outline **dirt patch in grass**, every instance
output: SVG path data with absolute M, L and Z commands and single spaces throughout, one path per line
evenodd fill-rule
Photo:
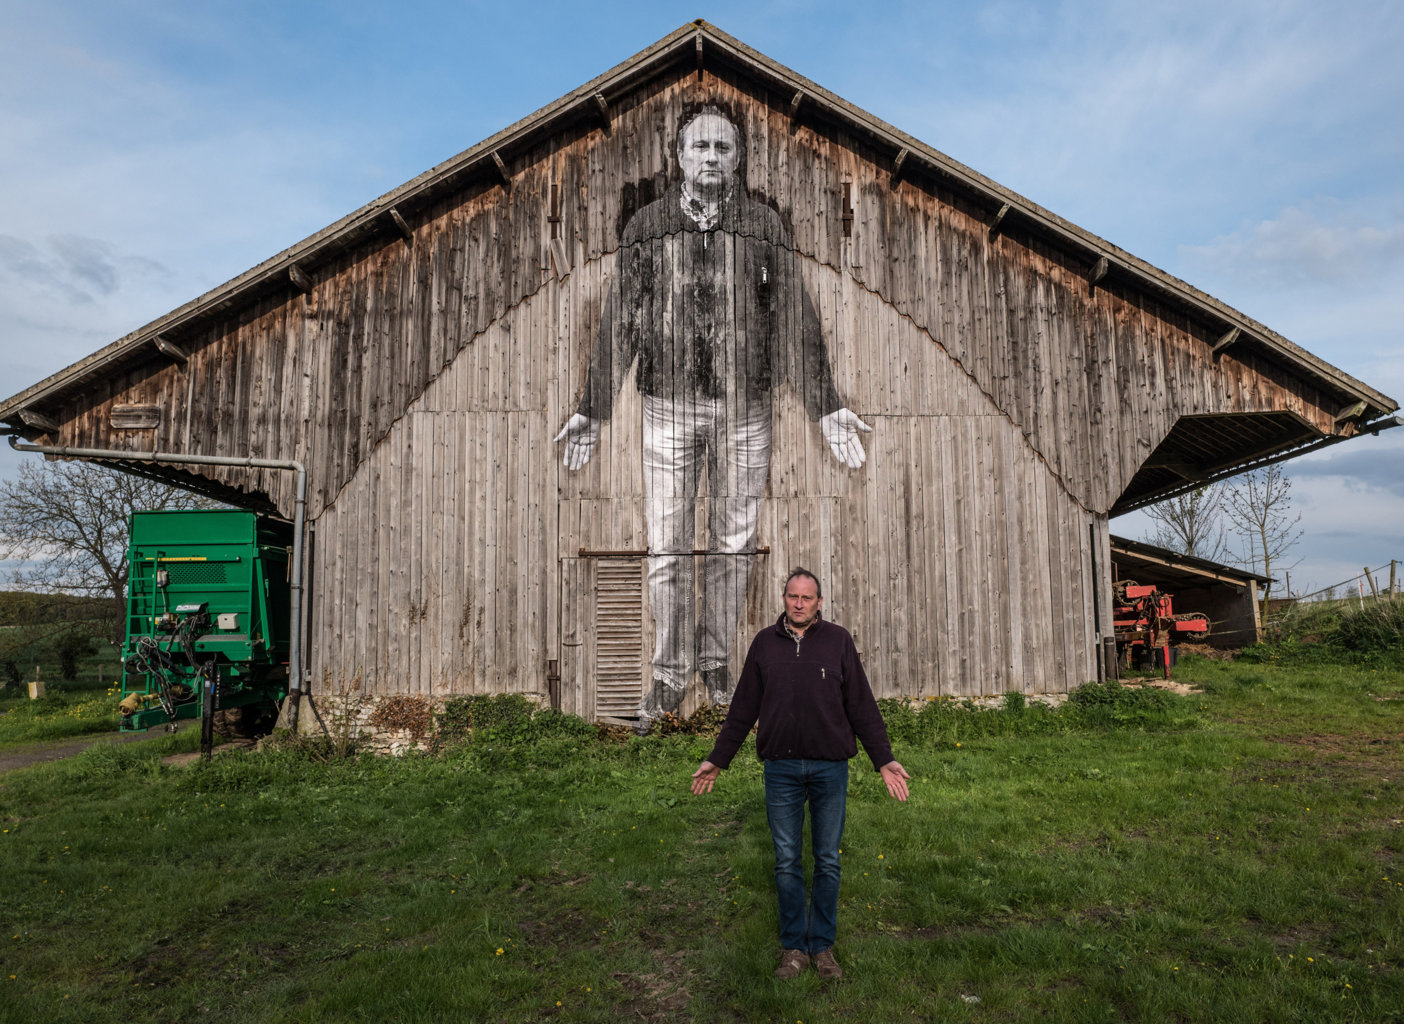
M 1377 736 L 1346 735 L 1322 733 L 1264 737 L 1270 742 L 1308 748 L 1318 760 L 1301 766 L 1309 768 L 1319 767 L 1324 763 L 1377 771 L 1383 768 L 1397 771 L 1404 770 L 1404 732 Z
M 614 972 L 612 976 L 620 985 L 630 1000 L 621 1007 L 620 1016 L 627 1019 L 664 1022 L 677 1020 L 679 1013 L 689 1005 L 692 998 L 686 985 L 693 973 L 683 966 L 684 953 L 677 952 L 657 958 L 658 971 L 647 973 Z
M 137 740 L 152 738 L 145 732 L 111 732 L 75 738 L 41 742 L 0 753 L 0 773 L 32 765 L 54 761 L 73 756 L 98 743 L 121 744 Z
M 1164 690 L 1182 696 L 1204 693 L 1203 690 L 1175 680 L 1161 677 L 1134 677 L 1120 681 L 1125 688 L 1150 688 Z

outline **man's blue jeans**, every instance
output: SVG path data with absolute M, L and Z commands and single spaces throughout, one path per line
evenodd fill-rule
M 764 764 L 767 817 L 773 840 L 781 947 L 800 950 L 812 955 L 832 947 L 835 939 L 840 875 L 839 847 L 845 821 L 848 762 L 816 760 L 768 760 Z M 812 898 L 807 899 L 803 865 L 803 830 L 806 802 L 810 812 L 813 862 Z

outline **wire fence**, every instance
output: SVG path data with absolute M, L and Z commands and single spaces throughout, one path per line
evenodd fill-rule
M 1301 602 L 1343 600 L 1357 600 L 1363 603 L 1369 600 L 1393 600 L 1404 593 L 1404 561 L 1394 559 L 1374 569 L 1365 566 L 1361 574 L 1305 594 L 1287 593 L 1282 600 L 1296 603 Z

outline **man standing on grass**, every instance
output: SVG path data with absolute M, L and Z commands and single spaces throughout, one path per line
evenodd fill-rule
M 891 795 L 902 802 L 908 798 L 907 772 L 892 756 L 886 729 L 851 637 L 845 629 L 822 619 L 822 593 L 818 579 L 805 568 L 793 569 L 783 590 L 784 611 L 776 625 L 763 629 L 752 641 L 730 708 L 712 752 L 691 778 L 693 795 L 709 792 L 759 717 L 757 750 L 764 766 L 767 817 L 773 840 L 782 956 L 776 977 L 795 978 L 813 961 L 821 978 L 839 978 L 843 974 L 833 955 L 840 876 L 839 848 L 845 817 L 849 759 L 857 755 L 856 734 Z M 802 858 L 805 803 L 809 804 L 814 863 L 812 895 L 807 901 Z

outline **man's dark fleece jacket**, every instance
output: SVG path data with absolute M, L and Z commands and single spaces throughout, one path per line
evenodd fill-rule
M 752 642 L 726 718 L 708 761 L 726 769 L 758 717 L 757 750 L 761 760 L 798 759 L 844 761 L 857 755 L 856 733 L 876 770 L 893 760 L 886 729 L 850 634 L 842 627 L 817 618 L 798 641 L 787 633 L 783 614 L 774 626 L 761 630 Z

